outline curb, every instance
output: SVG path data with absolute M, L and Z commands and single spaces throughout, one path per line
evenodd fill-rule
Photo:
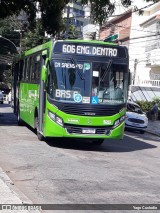
M 31 209 L 27 207 L 27 209 L 24 209 L 26 203 L 27 206 L 27 204 L 32 207 L 32 205 L 34 206 L 33 202 L 27 197 L 18 189 L 7 175 L 2 169 L 0 166 L 0 183 L 1 187 L 0 196 L 0 210 L 1 210 L 5 213 L 11 212 L 16 213 L 22 212 L 23 213 L 39 213 L 43 212 L 36 209 L 36 210 L 31 208 Z M 21 208 L 19 209 L 18 210 L 18 205 Z M 8 208 L 9 206 L 9 210 Z
M 160 137 L 160 134 L 152 132 L 148 130 L 145 130 L 145 132 L 146 132 L 155 136 L 156 136 Z
M 6 184 L 11 191 L 12 194 L 20 200 L 22 204 L 32 204 L 32 201 L 27 197 L 18 189 L 7 175 L 2 169 L 1 167 L 0 170 L 0 181 L 1 179 L 4 183 L 5 184 Z

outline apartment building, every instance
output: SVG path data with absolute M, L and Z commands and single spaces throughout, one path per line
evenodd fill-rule
M 130 63 L 130 69 L 133 75 L 133 84 L 141 86 L 145 85 L 152 86 L 160 86 L 160 2 L 157 3 L 145 8 L 144 6 L 142 15 L 139 15 L 139 11 L 135 12 L 133 8 L 107 22 L 101 27 L 100 32 L 100 40 L 104 40 L 112 37 L 111 40 L 116 42 L 122 45 L 126 45 L 129 49 Z
M 65 18 L 69 20 L 69 24 L 71 24 L 75 26 L 79 33 L 79 38 L 82 38 L 83 36 L 83 30 L 84 18 L 85 12 L 84 14 L 84 9 L 81 3 L 76 0 L 70 0 L 69 4 L 66 7 L 63 12 L 63 18 Z
M 149 3 L 141 7 L 143 12 L 140 16 L 139 13 L 140 9 L 136 11 L 133 7 L 127 11 L 113 18 L 107 22 L 101 27 L 100 32 L 100 40 L 108 40 L 116 42 L 121 45 L 125 45 L 128 47 L 130 60 L 129 67 L 132 73 L 133 79 L 132 85 L 135 86 L 134 92 L 136 93 L 136 98 L 138 97 L 139 100 L 152 100 L 156 96 L 160 96 L 160 2 L 156 3 L 157 4 Z
M 140 25 L 141 29 L 143 29 L 144 34 L 145 38 L 144 47 L 145 45 L 145 52 L 144 56 L 145 60 L 145 66 L 148 71 L 147 76 L 148 74 L 147 79 L 144 79 L 144 76 L 142 77 L 143 76 L 138 73 L 138 77 L 140 76 L 140 80 L 139 84 L 141 85 L 145 85 L 158 86 L 160 87 L 160 2 L 158 2 L 158 3 L 146 9 L 145 10 L 145 14 L 149 15 L 148 16 Z

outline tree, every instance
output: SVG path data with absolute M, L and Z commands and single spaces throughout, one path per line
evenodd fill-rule
M 25 31 L 23 36 L 22 43 L 22 50 L 24 51 L 32 48 L 43 43 L 47 42 L 49 39 L 46 38 L 45 35 L 41 21 L 42 20 L 37 20 L 36 23 L 35 29 L 27 31 L 26 33 Z
M 2 39 L 0 39 L 0 47 L 1 45 L 0 52 L 0 56 L 1 60 L 0 67 L 0 89 L 3 90 L 9 90 L 9 89 L 11 86 L 11 65 L 12 59 L 15 53 L 16 48 L 14 48 L 19 46 L 19 33 L 14 31 L 16 29 L 20 29 L 21 25 L 20 24 L 15 16 L 11 16 L 4 19 L 0 19 L 0 34 L 2 37 Z
M 0 35 L 12 41 L 17 47 L 19 46 L 20 38 L 19 33 L 14 30 L 20 29 L 20 31 L 23 27 L 23 24 L 19 21 L 15 15 L 11 16 L 9 16 L 4 19 L 0 19 Z
M 116 1 L 106 0 L 92 0 L 91 2 L 88 0 L 82 0 L 80 1 L 84 4 L 86 4 L 90 3 L 91 7 L 91 11 L 92 19 L 94 22 L 99 24 L 100 25 L 101 25 L 112 15 L 115 10 Z M 122 6 L 127 7 L 129 7 L 133 1 L 131 0 L 121 0 L 121 2 Z M 148 0 L 144 0 L 145 3 L 145 1 L 147 2 L 152 1 L 150 2 L 155 2 L 155 3 L 160 1 L 160 0 L 152 0 L 154 1 Z
M 68 31 L 66 31 L 65 27 L 64 28 L 64 29 L 60 36 L 58 37 L 61 39 L 67 39 L 65 38 L 70 39 L 78 39 L 82 37 L 82 35 L 80 31 L 78 30 L 76 26 L 70 23 L 69 24 Z M 66 22 L 66 18 L 64 21 L 64 27 L 65 26 L 67 26 Z
M 8 92 L 11 87 L 11 71 L 10 67 L 11 69 L 10 65 L 1 65 L 0 63 L 0 90 L 8 90 Z
M 61 15 L 63 10 L 69 1 L 70 0 L 34 0 L 30 1 L 26 0 L 1 0 L 0 7 L 0 18 L 4 18 L 11 15 L 19 15 L 22 10 L 27 13 L 28 18 L 29 26 L 32 30 L 35 26 L 36 14 L 39 11 L 41 14 L 42 24 L 44 31 L 45 31 L 53 36 L 62 31 L 63 27 L 62 17 Z M 90 3 L 91 7 L 91 12 L 93 20 L 101 25 L 114 11 L 115 9 L 115 2 L 117 1 L 105 0 L 78 0 L 80 1 L 84 4 L 86 4 Z M 122 5 L 126 7 L 127 7 L 131 4 L 131 0 L 121 0 Z M 154 0 L 151 2 L 159 2 L 159 0 Z M 152 0 L 144 0 L 148 2 Z
M 61 14 L 66 5 L 69 1 L 70 0 L 34 0 L 30 1 L 26 0 L 2 0 L 0 4 L 0 18 L 5 18 L 9 16 L 15 15 L 18 16 L 22 10 L 27 14 L 29 26 L 30 29 L 34 29 L 36 25 L 36 14 L 38 11 L 41 15 L 41 19 L 43 28 L 48 34 L 55 35 L 60 31 L 62 30 L 63 23 Z

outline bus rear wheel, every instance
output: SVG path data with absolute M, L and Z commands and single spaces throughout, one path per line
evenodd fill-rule
M 92 141 L 93 146 L 94 145 L 98 145 L 96 146 L 100 145 L 98 146 L 102 145 L 103 141 L 104 143 L 104 139 L 100 139 Z
M 35 131 L 37 135 L 37 137 L 39 141 L 43 141 L 44 140 L 44 136 L 40 133 L 39 128 L 39 121 L 38 117 L 35 117 Z

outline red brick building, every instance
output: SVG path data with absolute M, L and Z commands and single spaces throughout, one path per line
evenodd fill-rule
M 132 11 L 131 9 L 122 14 L 117 16 L 111 20 L 105 23 L 100 29 L 100 34 L 99 39 L 102 40 L 103 40 L 108 37 L 112 35 L 117 35 L 117 37 L 116 41 L 122 44 L 123 43 L 127 44 L 130 37 L 131 17 L 132 19 Z

